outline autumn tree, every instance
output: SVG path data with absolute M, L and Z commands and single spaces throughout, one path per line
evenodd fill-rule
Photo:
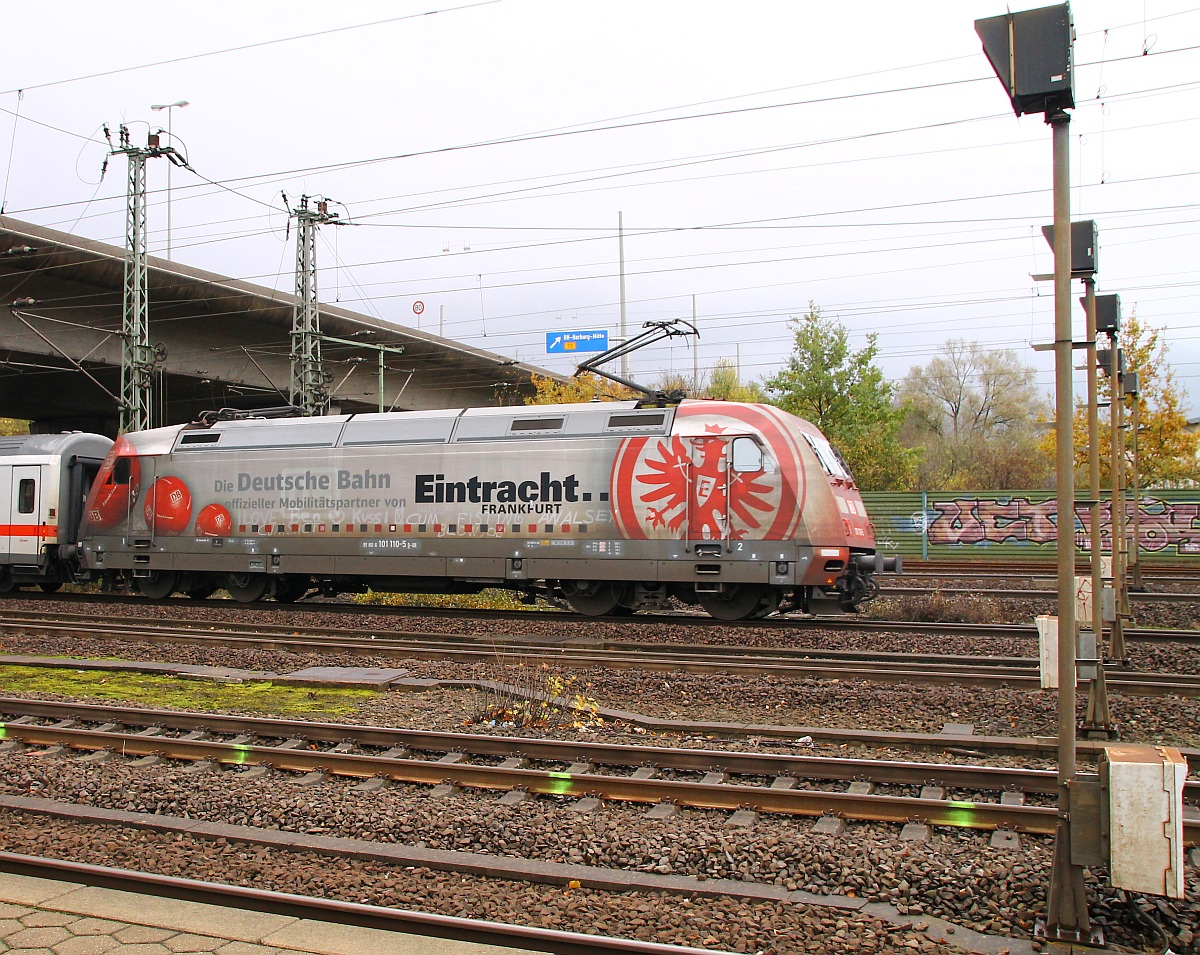
M 692 398 L 699 396 L 699 392 L 695 386 L 692 376 L 677 370 L 663 371 L 651 387 L 666 394 L 682 394 Z
M 635 399 L 643 396 L 633 390 L 590 372 L 564 379 L 533 374 L 532 379 L 536 394 L 525 398 L 525 403 L 531 405 L 590 402 Z
M 1197 457 L 1199 435 L 1188 431 L 1185 410 L 1186 392 L 1178 383 L 1166 358 L 1168 349 L 1161 329 L 1142 324 L 1135 313 L 1123 322 L 1117 343 L 1123 352 L 1125 373 L 1137 373 L 1139 406 L 1138 461 L 1139 483 L 1144 487 L 1166 487 L 1194 483 L 1200 479 Z M 1099 448 L 1102 486 L 1111 487 L 1111 437 L 1110 418 L 1106 404 L 1111 400 L 1112 384 L 1105 374 L 1100 381 Z M 1074 415 L 1076 479 L 1086 484 L 1088 432 L 1086 401 L 1077 400 Z M 1128 396 L 1124 400 L 1125 423 L 1132 427 L 1133 398 Z M 1126 455 L 1132 465 L 1133 449 L 1131 434 L 1126 431 Z
M 762 383 L 774 403 L 784 410 L 815 423 L 839 449 L 852 468 L 859 486 L 866 491 L 909 488 L 913 479 L 917 453 L 899 443 L 898 434 L 904 415 L 894 402 L 893 388 L 875 362 L 878 351 L 876 336 L 869 334 L 865 348 L 851 350 L 848 329 L 839 321 L 824 318 L 813 302 L 805 316 L 789 319 L 793 335 L 793 351 L 784 367 Z
M 707 384 L 702 393 L 706 397 L 720 400 L 757 403 L 766 402 L 766 397 L 761 386 L 756 381 L 744 384 L 740 381 L 736 364 L 731 359 L 720 359 L 714 365 Z
M 689 397 L 752 403 L 765 403 L 767 398 L 758 382 L 742 384 L 735 363 L 729 359 L 719 359 L 708 374 L 701 374 L 699 381 L 694 381 L 693 376 L 677 371 L 664 372 L 655 386 L 668 393 L 677 390 L 685 392 Z
M 29 422 L 21 419 L 4 418 L 0 418 L 0 436 L 24 435 L 29 433 Z
M 1043 440 L 1050 406 L 1037 388 L 1035 370 L 1022 365 L 1016 353 L 1010 350 L 987 350 L 978 343 L 956 339 L 946 342 L 941 353 L 924 366 L 914 366 L 900 385 L 899 394 L 907 413 L 901 435 L 907 444 L 925 449 L 918 469 L 921 486 L 950 490 L 1032 488 L 1047 486 L 1052 474 L 1053 456 L 1045 451 Z

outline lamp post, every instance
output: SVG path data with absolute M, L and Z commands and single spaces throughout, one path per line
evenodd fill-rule
M 152 105 L 151 110 L 156 111 L 168 110 L 168 137 L 172 146 L 174 145 L 172 134 L 172 119 L 174 107 L 183 108 L 189 106 L 189 100 L 180 100 L 172 103 Z M 166 259 L 171 260 L 171 165 L 168 165 L 167 202 L 167 242 Z

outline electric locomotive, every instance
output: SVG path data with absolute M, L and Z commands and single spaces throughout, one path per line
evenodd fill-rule
M 677 404 L 635 401 L 274 419 L 238 416 L 123 435 L 112 445 L 91 489 L 78 535 L 81 573 L 117 586 L 131 580 L 149 598 L 180 592 L 199 597 L 223 587 L 238 601 L 293 600 L 308 592 L 472 592 L 496 586 L 551 600 L 588 616 L 666 608 L 674 601 L 698 605 L 720 619 L 745 619 L 783 609 L 852 611 L 878 592 L 874 573 L 899 568 L 875 554 L 874 532 L 851 474 L 838 453 L 813 425 L 771 406 L 687 399 Z

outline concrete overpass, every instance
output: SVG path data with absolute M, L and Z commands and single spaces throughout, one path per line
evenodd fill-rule
M 87 430 L 115 436 L 118 418 L 124 266 L 124 249 L 0 216 L 0 416 L 29 419 L 35 431 Z M 290 336 L 294 296 L 150 256 L 149 261 L 149 340 L 164 347 L 153 390 L 152 419 L 155 425 L 191 421 L 201 412 L 223 408 L 254 409 L 283 406 L 288 401 Z M 322 333 L 336 338 L 404 348 L 403 354 L 386 356 L 382 393 L 384 409 L 409 410 L 518 403 L 533 390 L 530 375 L 544 370 L 436 336 L 383 322 L 334 305 L 321 304 Z M 362 346 L 325 344 L 323 350 L 334 407 L 343 412 L 378 411 L 380 396 L 377 351 Z

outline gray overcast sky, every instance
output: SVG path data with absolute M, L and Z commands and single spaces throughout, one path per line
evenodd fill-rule
M 1050 133 L 1039 117 L 1016 118 L 974 35 L 973 19 L 1004 13 L 1003 0 L 932 0 L 924 3 L 666 0 L 436 0 L 345 3 L 211 0 L 205 4 L 57 2 L 6 5 L 0 80 L 0 175 L 8 215 L 121 245 L 124 234 L 125 161 L 116 156 L 101 183 L 102 124 L 129 123 L 135 144 L 168 119 L 150 105 L 187 99 L 171 124 L 193 167 L 222 190 L 179 168 L 172 173 L 172 247 L 177 261 L 291 290 L 294 253 L 279 192 L 328 196 L 344 204 L 354 225 L 321 231 L 321 297 L 402 325 L 418 325 L 412 305 L 423 302 L 422 328 L 524 360 L 568 372 L 571 360 L 545 354 L 546 332 L 619 327 L 617 212 L 624 213 L 628 324 L 691 315 L 693 294 L 700 326 L 699 363 L 737 358 L 745 380 L 770 374 L 791 351 L 787 319 L 814 303 L 849 326 L 856 346 L 878 332 L 884 371 L 896 380 L 954 336 L 1015 350 L 1050 390 L 1052 359 L 1029 348 L 1052 337 L 1052 289 L 1029 279 L 1053 266 L 1039 227 L 1052 219 Z M 1171 362 L 1200 409 L 1200 165 L 1200 5 L 1194 0 L 1080 0 L 1072 5 L 1076 28 L 1076 99 L 1071 138 L 1072 216 L 1098 220 L 1101 240 L 1100 292 L 1120 292 L 1125 309 L 1166 330 Z M 664 344 L 633 357 L 634 374 L 651 381 L 663 367 L 691 372 L 691 346 Z M 166 161 L 151 162 L 150 249 L 161 256 L 166 248 Z

